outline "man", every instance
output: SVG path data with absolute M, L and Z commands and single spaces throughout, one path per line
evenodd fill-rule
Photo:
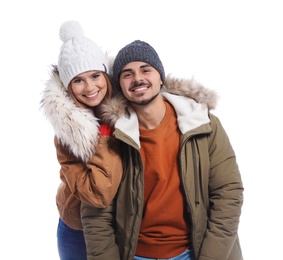
M 228 138 L 219 120 L 210 111 L 215 105 L 216 95 L 194 82 L 186 80 L 165 79 L 165 72 L 161 61 L 155 50 L 145 42 L 137 40 L 127 45 L 120 50 L 114 61 L 113 68 L 113 77 L 123 97 L 103 107 L 103 116 L 106 121 L 115 123 L 115 137 L 123 142 L 122 149 L 124 168 L 124 175 L 117 196 L 116 210 L 117 242 L 120 252 L 120 258 L 124 260 L 135 259 L 167 259 L 182 260 L 186 259 L 211 260 L 241 260 L 242 256 L 237 232 L 243 199 L 243 187 L 235 155 Z M 88 218 L 91 214 L 88 207 L 82 207 L 82 216 Z

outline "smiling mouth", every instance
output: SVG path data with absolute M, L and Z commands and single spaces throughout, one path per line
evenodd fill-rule
M 88 98 L 92 98 L 98 95 L 98 92 L 95 92 L 95 93 L 87 95 L 84 95 Z
M 147 90 L 149 87 L 144 86 L 142 87 L 135 88 L 130 91 L 134 92 L 139 92 L 145 90 Z

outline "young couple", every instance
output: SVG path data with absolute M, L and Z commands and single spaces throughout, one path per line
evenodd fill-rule
M 137 40 L 123 47 L 116 56 L 110 72 L 107 58 L 96 44 L 85 36 L 79 23 L 71 20 L 62 24 L 59 34 L 63 42 L 57 65 L 53 66 L 52 76 L 46 85 L 41 103 L 44 112 L 54 128 L 57 157 L 61 166 L 60 175 L 62 182 L 58 189 L 56 200 L 60 216 L 57 233 L 58 249 L 61 260 L 106 260 L 111 259 L 132 260 L 168 259 L 181 260 L 242 260 L 242 255 L 237 232 L 243 200 L 243 187 L 234 152 L 228 137 L 219 120 L 211 111 L 216 106 L 216 95 L 193 81 L 166 77 L 163 65 L 156 51 L 148 43 Z

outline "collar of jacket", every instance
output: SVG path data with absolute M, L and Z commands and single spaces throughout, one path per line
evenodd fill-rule
M 217 94 L 213 91 L 205 88 L 194 80 L 181 79 L 168 76 L 162 90 L 163 98 L 172 104 L 176 112 L 178 118 L 178 122 L 180 130 L 183 134 L 209 122 L 209 119 L 208 112 L 216 107 L 217 99 Z M 115 128 L 125 133 L 139 146 L 139 130 L 137 117 L 134 111 L 122 94 L 119 94 L 109 102 L 101 107 L 103 121 L 107 122 L 111 125 L 115 125 Z
M 94 116 L 87 110 L 79 107 L 74 103 L 60 79 L 58 72 L 54 66 L 51 74 L 50 79 L 46 82 L 41 101 L 41 108 L 46 117 L 50 122 L 54 129 L 56 137 L 59 139 L 62 144 L 68 146 L 74 155 L 86 162 L 95 152 L 95 147 L 98 141 L 99 127 L 99 119 Z
M 174 108 L 177 115 L 177 120 L 181 133 L 184 134 L 205 124 L 209 123 L 208 108 L 204 104 L 198 103 L 192 99 L 183 96 L 179 96 L 172 94 L 163 92 L 162 94 L 165 100 L 167 100 Z M 125 114 L 118 118 L 115 125 L 115 129 L 118 129 L 122 132 L 127 134 L 137 145 L 140 149 L 138 118 L 134 110 L 130 107 L 128 107 L 128 114 Z

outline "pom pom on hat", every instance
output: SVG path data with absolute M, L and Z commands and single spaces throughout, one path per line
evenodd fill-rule
M 76 37 L 80 37 L 84 36 L 84 32 L 83 29 L 79 23 L 75 21 L 67 21 L 61 25 L 60 32 L 59 31 L 60 39 L 64 42 L 66 42 L 71 39 Z
M 63 41 L 63 46 L 62 44 L 58 60 L 58 65 L 59 75 L 65 87 L 67 88 L 71 80 L 76 76 L 84 72 L 94 70 L 102 71 L 108 73 L 109 73 L 109 66 L 108 61 L 106 56 L 98 46 L 93 41 L 88 38 L 84 36 L 84 32 L 80 24 L 76 21 L 67 21 L 61 25 L 59 32 L 60 39 Z

